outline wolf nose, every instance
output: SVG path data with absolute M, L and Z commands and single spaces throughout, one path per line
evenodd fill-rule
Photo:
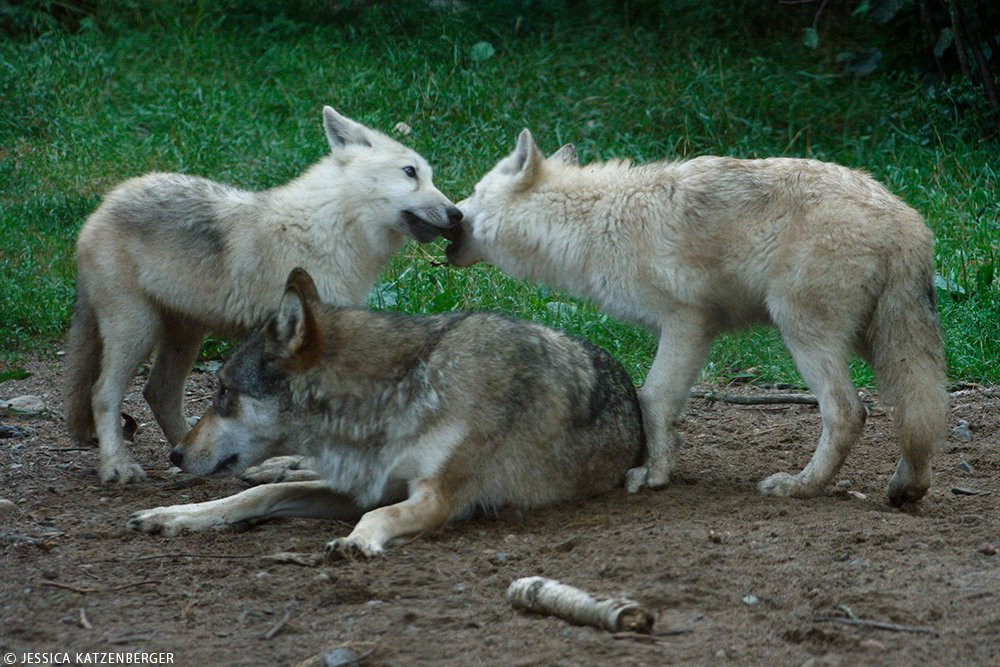
M 463 218 L 463 214 L 461 210 L 453 206 L 451 206 L 446 209 L 446 213 L 449 224 L 453 226 L 458 224 Z
M 169 456 L 169 461 L 175 466 L 180 467 L 184 457 L 183 452 L 179 448 L 175 448 L 170 451 Z

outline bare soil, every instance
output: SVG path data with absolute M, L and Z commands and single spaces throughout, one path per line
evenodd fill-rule
M 935 484 L 920 504 L 900 510 L 888 506 L 882 493 L 897 456 L 890 419 L 873 396 L 865 434 L 831 489 L 811 501 L 758 496 L 755 482 L 777 470 L 798 471 L 810 457 L 821 426 L 816 408 L 798 405 L 740 406 L 694 399 L 682 428 L 685 440 L 676 481 L 664 490 L 629 495 L 621 491 L 580 504 L 461 522 L 389 550 L 383 559 L 302 566 L 266 560 L 274 552 L 320 553 L 327 540 L 350 531 L 348 524 L 305 520 L 274 521 L 244 530 L 190 534 L 171 539 L 128 531 L 125 519 L 137 509 L 215 498 L 244 488 L 239 480 L 187 480 L 166 474 L 168 447 L 145 406 L 137 380 L 125 408 L 142 426 L 132 450 L 150 474 L 148 481 L 127 487 L 101 486 L 96 477 L 97 452 L 70 442 L 59 419 L 61 360 L 44 358 L 28 365 L 31 378 L 0 384 L 0 398 L 37 393 L 50 410 L 37 418 L 0 414 L 0 422 L 28 430 L 25 437 L 0 440 L 0 496 L 15 503 L 0 519 L 0 653 L 61 652 L 171 653 L 174 665 L 290 665 L 345 644 L 347 654 L 375 665 L 450 664 L 558 665 L 653 664 L 1000 664 L 1000 426 L 998 392 L 976 386 L 953 392 L 952 426 L 967 420 L 972 441 L 953 434 L 935 460 Z M 601 595 L 626 594 L 659 614 L 651 636 L 624 636 L 512 610 L 504 596 L 512 579 L 541 574 Z M 189 382 L 189 413 L 201 412 L 215 384 L 210 374 L 194 373 Z M 882 628 L 821 619 L 849 619 L 848 609 L 861 621 L 889 624 Z M 766 388 L 747 386 L 727 391 L 764 395 Z

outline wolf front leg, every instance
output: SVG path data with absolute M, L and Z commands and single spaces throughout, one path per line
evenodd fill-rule
M 270 484 L 251 488 L 231 496 L 211 501 L 163 507 L 137 512 L 130 517 L 127 524 L 130 529 L 148 533 L 159 533 L 173 537 L 181 532 L 223 528 L 245 521 L 258 521 L 282 517 L 312 518 L 346 520 L 358 517 L 363 512 L 350 498 L 336 491 L 326 481 L 307 481 Z
M 326 545 L 326 556 L 331 559 L 358 556 L 370 557 L 382 555 L 386 544 L 395 538 L 419 533 L 440 527 L 448 520 L 452 508 L 438 478 L 428 478 L 411 482 L 409 498 L 399 503 L 375 509 L 366 513 L 347 537 L 334 539 Z
M 661 326 L 659 344 L 654 361 L 646 380 L 639 393 L 643 422 L 647 443 L 647 457 L 644 466 L 628 470 L 625 486 L 628 493 L 634 493 L 645 487 L 657 488 L 668 484 L 676 462 L 675 450 L 679 440 L 675 422 L 681 415 L 687 402 L 690 389 L 704 363 L 710 348 L 712 337 L 704 323 L 704 318 L 696 311 L 683 310 L 673 313 Z

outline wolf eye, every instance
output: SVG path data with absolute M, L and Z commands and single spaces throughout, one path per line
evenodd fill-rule
M 402 168 L 402 169 L 407 176 L 411 178 L 416 178 L 417 175 L 415 167 L 409 165 Z

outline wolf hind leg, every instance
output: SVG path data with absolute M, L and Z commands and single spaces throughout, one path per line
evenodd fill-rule
M 201 342 L 204 337 L 204 331 L 189 322 L 172 317 L 164 317 L 162 325 L 162 331 L 156 355 L 143 392 L 157 421 L 171 445 L 178 445 L 191 428 L 184 416 L 183 407 L 184 382 L 197 356 Z
M 438 478 L 427 478 L 411 482 L 409 498 L 401 502 L 367 512 L 347 537 L 334 539 L 326 545 L 326 556 L 331 559 L 358 555 L 368 557 L 383 555 L 386 544 L 395 538 L 420 533 L 437 528 L 445 524 L 451 514 L 452 506 Z
M 757 489 L 764 495 L 805 498 L 819 494 L 838 472 L 851 449 L 861 434 L 867 413 L 851 380 L 849 371 L 850 347 L 836 336 L 823 336 L 818 326 L 807 334 L 798 327 L 796 333 L 783 329 L 785 341 L 803 378 L 817 397 L 822 420 L 822 432 L 816 449 L 810 461 L 802 471 L 795 475 L 781 472 L 773 474 L 760 482 Z
M 98 472 L 101 483 L 116 482 L 124 484 L 145 478 L 145 473 L 125 448 L 120 419 L 122 403 L 129 383 L 135 375 L 139 365 L 154 346 L 160 329 L 159 319 L 155 311 L 140 299 L 128 298 L 119 292 L 108 296 L 117 299 L 114 312 L 100 317 L 100 332 L 103 344 L 100 376 L 94 386 L 92 406 L 99 447 L 100 461 Z
M 713 337 L 708 330 L 700 313 L 692 311 L 677 312 L 662 324 L 658 348 L 648 376 L 639 393 L 642 416 L 647 445 L 647 457 L 643 466 L 628 471 L 625 486 L 628 493 L 634 493 L 644 487 L 657 488 L 668 484 L 676 463 L 676 448 L 680 441 L 675 424 L 687 404 L 690 388 L 694 383 L 707 357 Z

